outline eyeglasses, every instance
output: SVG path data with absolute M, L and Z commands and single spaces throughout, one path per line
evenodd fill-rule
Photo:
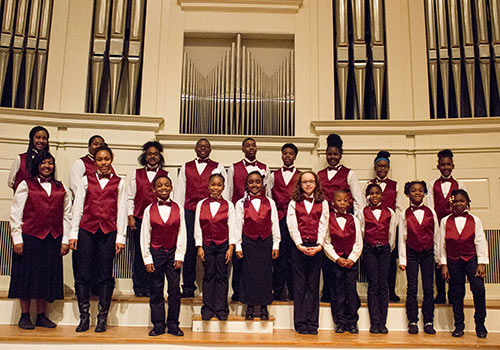
M 301 184 L 313 184 L 317 182 L 314 180 L 303 180 L 302 179 Z

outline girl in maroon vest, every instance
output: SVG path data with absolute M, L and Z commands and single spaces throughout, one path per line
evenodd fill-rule
M 350 169 L 339 163 L 341 162 L 343 151 L 343 141 L 339 135 L 335 134 L 330 134 L 327 138 L 326 158 L 328 167 L 318 172 L 318 176 L 320 180 L 323 192 L 328 202 L 333 204 L 333 195 L 336 191 L 341 190 L 345 191 L 349 197 L 349 206 L 348 211 L 351 213 L 357 213 L 363 210 L 365 206 L 365 199 L 362 194 L 361 189 L 357 175 Z M 333 272 L 328 269 L 329 264 L 327 259 L 323 259 L 323 281 L 333 280 Z M 329 291 L 329 283 L 324 283 L 321 301 L 325 302 L 329 302 L 331 298 Z
M 433 287 L 434 267 L 438 260 L 437 253 L 439 234 L 439 225 L 434 210 L 424 205 L 423 200 L 428 191 L 425 181 L 413 181 L 405 183 L 405 193 L 410 199 L 410 207 L 400 216 L 399 233 L 399 259 L 400 269 L 407 273 L 407 284 L 406 310 L 409 323 L 408 332 L 412 334 L 418 334 L 418 305 L 417 301 L 418 281 L 418 273 L 420 267 L 424 296 L 422 307 L 424 326 L 424 332 L 428 334 L 436 334 L 433 325 L 434 314 Z
M 333 202 L 333 211 L 330 212 L 329 223 L 329 232 L 326 236 L 324 248 L 329 263 L 333 272 L 333 279 L 329 281 L 332 294 L 330 302 L 331 306 L 332 316 L 336 326 L 335 333 L 342 333 L 348 331 L 352 334 L 360 333 L 357 323 L 359 318 L 358 311 L 360 306 L 360 302 L 356 287 L 358 272 L 358 260 L 363 248 L 363 241 L 360 222 L 356 217 L 347 212 L 350 204 L 348 193 L 342 190 L 340 190 L 334 193 Z
M 133 235 L 134 245 L 134 261 L 132 279 L 134 292 L 136 296 L 142 297 L 149 296 L 149 288 L 148 275 L 145 269 L 140 248 L 140 230 L 144 209 L 151 203 L 156 200 L 156 196 L 153 191 L 153 187 L 152 183 L 155 177 L 161 175 L 168 175 L 167 171 L 163 170 L 164 163 L 163 150 L 163 146 L 158 141 L 151 141 L 144 144 L 142 148 L 142 152 L 138 159 L 139 162 L 143 167 L 136 170 L 130 179 L 128 186 L 128 209 L 128 224 Z
M 267 306 L 273 302 L 272 283 L 272 260 L 279 256 L 280 231 L 276 206 L 274 201 L 264 195 L 263 190 L 264 175 L 258 171 L 253 171 L 246 177 L 246 196 L 238 201 L 235 206 L 236 214 L 236 233 L 241 237 L 236 247 L 236 252 L 238 259 L 242 259 L 242 302 L 247 305 L 245 318 L 251 321 L 254 317 L 254 305 L 260 305 L 260 319 L 265 320 L 269 319 Z
M 363 255 L 368 281 L 368 306 L 371 326 L 370 333 L 378 333 L 387 334 L 386 322 L 387 318 L 389 297 L 388 279 L 391 256 L 391 252 L 395 247 L 396 229 L 398 221 L 397 216 L 394 211 L 383 204 L 383 193 L 380 184 L 369 184 L 366 189 L 366 195 L 368 198 L 368 204 L 359 215 L 360 222 L 364 236 Z
M 62 183 L 54 179 L 55 161 L 52 155 L 46 151 L 37 155 L 31 165 L 31 178 L 21 181 L 17 187 L 11 206 L 11 234 L 13 239 L 14 251 L 9 292 L 9 298 L 19 298 L 21 306 L 21 317 L 18 324 L 20 328 L 33 330 L 34 326 L 30 318 L 30 309 L 31 299 L 37 299 L 37 317 L 35 325 L 42 327 L 53 328 L 57 325 L 46 317 L 47 302 L 52 302 L 57 299 L 63 299 L 63 273 L 62 256 L 67 254 L 69 249 L 68 244 L 69 227 L 71 215 L 71 198 Z
M 446 216 L 452 213 L 451 199 L 451 192 L 460 189 L 465 189 L 465 185 L 462 181 L 454 179 L 452 175 L 452 172 L 455 166 L 453 160 L 453 153 L 450 149 L 440 150 L 437 155 L 438 159 L 437 167 L 440 172 L 441 176 L 432 182 L 432 189 L 429 193 L 427 202 L 428 206 L 434 209 L 436 213 L 439 223 Z M 446 304 L 446 289 L 445 282 L 442 278 L 441 270 L 437 264 L 435 271 L 436 284 L 437 294 L 434 300 L 435 304 Z
M 195 212 L 197 203 L 201 200 L 209 197 L 208 183 L 208 179 L 215 169 L 224 176 L 226 175 L 223 165 L 210 159 L 211 145 L 207 139 L 203 138 L 197 141 L 195 148 L 197 158 L 186 163 L 180 169 L 174 194 L 174 200 L 184 207 L 187 235 L 187 249 L 182 272 L 183 276 L 182 297 L 194 297 L 196 274 L 197 253 L 194 236 Z
M 227 300 L 228 290 L 228 265 L 231 261 L 235 245 L 238 238 L 236 234 L 234 206 L 231 202 L 222 198 L 225 178 L 217 172 L 210 176 L 208 186 L 210 193 L 209 197 L 200 201 L 196 206 L 194 236 L 198 251 L 198 255 L 204 264 L 203 289 L 203 305 L 201 309 L 202 320 L 209 320 L 215 316 L 220 320 L 227 320 L 229 312 Z
M 15 159 L 8 176 L 8 186 L 15 191 L 20 182 L 30 178 L 30 171 L 33 158 L 40 152 L 44 151 L 49 152 L 49 133 L 47 129 L 41 126 L 36 126 L 31 129 L 29 135 L 29 143 L 27 152 L 18 155 Z
M 119 253 L 125 248 L 127 220 L 126 198 L 126 186 L 124 180 L 112 172 L 112 165 L 113 155 L 111 149 L 105 145 L 97 149 L 95 153 L 95 161 L 97 172 L 84 176 L 78 187 L 74 202 L 70 235 L 70 247 L 73 251 L 74 266 L 75 288 L 80 314 L 80 322 L 75 331 L 79 332 L 88 331 L 90 319 L 89 310 L 90 283 L 96 278 L 99 289 L 99 311 L 95 332 L 105 332 L 107 328 L 107 319 L 115 282 L 112 275 L 114 255 Z
M 317 175 L 312 172 L 305 172 L 300 174 L 296 187 L 289 205 L 286 218 L 291 237 L 296 246 L 292 250 L 292 262 L 294 277 L 294 329 L 301 334 L 317 334 L 319 315 L 319 288 L 322 254 L 321 252 L 328 226 L 329 208 L 328 202 L 324 199 Z
M 443 280 L 449 280 L 450 286 L 450 300 L 453 306 L 455 329 L 451 335 L 455 337 L 461 337 L 464 333 L 464 315 L 465 279 L 466 275 L 473 295 L 475 311 L 474 317 L 477 337 L 484 338 L 488 335 L 484 324 L 486 313 L 484 279 L 486 275 L 486 265 L 489 264 L 488 247 L 481 220 L 468 212 L 470 208 L 470 199 L 465 189 L 453 190 L 451 194 L 453 212 L 441 221 L 439 246 L 440 250 L 439 257 Z
M 88 143 L 88 154 L 76 160 L 71 169 L 71 172 L 69 178 L 69 185 L 70 189 L 73 194 L 73 198 L 76 194 L 77 188 L 82 179 L 84 175 L 88 175 L 93 173 L 97 171 L 94 158 L 95 154 L 95 150 L 105 144 L 104 138 L 99 135 L 94 135 L 89 138 Z
M 397 182 L 387 177 L 390 169 L 390 152 L 382 150 L 383 151 L 379 151 L 374 161 L 374 169 L 376 177 L 368 182 L 368 184 L 379 184 L 382 190 L 382 204 L 386 207 L 391 209 L 398 215 L 403 211 L 402 206 L 403 201 L 402 198 L 402 194 L 399 190 L 399 187 Z M 392 250 L 390 264 L 388 281 L 389 287 L 389 300 L 393 302 L 399 302 L 400 298 L 395 291 L 397 268 L 398 249 L 397 248 L 397 230 L 395 239 L 396 245 Z
M 144 210 L 141 232 L 141 249 L 143 258 L 150 280 L 150 297 L 151 319 L 154 327 L 149 333 L 150 337 L 164 334 L 167 327 L 169 334 L 176 336 L 184 336 L 183 332 L 179 327 L 179 316 L 181 303 L 180 282 L 180 275 L 186 250 L 186 231 L 183 207 L 170 200 L 170 194 L 172 190 L 172 184 L 170 179 L 167 175 L 161 174 L 154 179 L 153 190 L 158 198 Z M 168 315 L 165 323 L 165 310 L 164 285 L 165 275 L 168 283 Z

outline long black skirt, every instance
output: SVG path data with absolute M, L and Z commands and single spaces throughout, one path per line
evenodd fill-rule
M 62 235 L 55 240 L 50 233 L 44 240 L 32 236 L 23 234 L 23 255 L 13 254 L 11 277 L 8 297 L 20 299 L 42 299 L 52 303 L 55 299 L 64 299 L 63 286 L 63 270 L 62 257 L 60 254 Z
M 244 235 L 242 237 L 242 247 L 243 257 L 242 261 L 243 267 L 243 290 L 242 303 L 252 305 L 267 305 L 271 304 L 273 300 L 272 283 L 272 248 L 273 244 L 272 235 L 263 240 L 259 238 L 255 241 Z

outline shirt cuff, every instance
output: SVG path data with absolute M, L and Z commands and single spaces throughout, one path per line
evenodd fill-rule
M 152 264 L 154 263 L 152 257 L 153 256 L 148 256 L 143 258 L 144 261 L 144 265 Z
M 177 249 L 175 255 L 174 260 L 177 261 L 184 261 L 184 255 L 186 254 L 182 254 L 184 253 L 178 251 Z
M 484 264 L 488 265 L 489 263 L 489 258 L 478 258 L 478 264 Z
M 238 252 L 242 251 L 242 247 L 241 243 L 237 243 L 236 246 L 236 247 L 235 251 Z
M 404 265 L 402 266 L 406 266 L 407 265 L 406 258 L 399 258 L 399 266 Z
M 274 241 L 273 244 L 273 245 L 272 249 L 275 250 L 279 250 L 280 242 L 278 242 Z
M 13 243 L 14 245 L 19 244 L 23 244 L 23 241 L 22 234 L 18 234 L 20 235 L 13 236 Z
M 118 234 L 117 234 L 116 238 L 116 242 L 114 243 L 120 243 L 125 245 L 126 241 L 126 236 Z
M 67 236 L 63 236 L 61 243 L 62 244 L 69 244 L 69 237 Z

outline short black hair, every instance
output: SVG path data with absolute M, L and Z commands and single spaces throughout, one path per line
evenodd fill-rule
M 169 180 L 171 187 L 172 185 L 172 181 L 170 177 L 164 173 L 158 173 L 160 174 L 156 175 L 152 182 L 153 186 L 156 186 L 156 182 L 161 178 L 167 178 Z
M 89 147 L 96 138 L 101 138 L 105 144 L 105 139 L 100 135 L 96 134 L 96 135 L 91 136 L 88 141 L 88 145 Z
M 292 143 L 286 143 L 282 146 L 281 151 L 282 153 L 284 150 L 284 149 L 288 148 L 292 149 L 295 153 L 296 156 L 298 153 L 298 148 Z
M 246 137 L 242 142 L 242 147 L 244 146 L 245 142 L 250 140 L 256 142 L 254 138 L 252 137 Z
M 463 195 L 466 199 L 466 200 L 469 205 L 471 201 L 469 196 L 466 190 L 462 189 L 458 189 L 456 190 L 452 190 L 450 195 L 453 197 L 457 195 Z
M 105 151 L 109 153 L 111 157 L 111 161 L 112 160 L 114 159 L 114 155 L 110 147 L 105 143 L 102 146 L 98 147 L 95 151 L 95 155 L 97 155 L 97 153 L 101 151 Z
M 449 157 L 449 158 L 453 159 L 453 155 L 454 156 L 452 151 L 448 149 L 444 149 L 444 150 L 439 151 L 437 155 L 438 157 L 438 159 Z
M 223 183 L 225 183 L 225 179 L 223 175 L 220 173 L 214 173 L 210 175 L 209 178 L 209 183 L 214 177 L 218 177 L 222 179 Z
M 404 194 L 408 196 L 409 196 L 411 187 L 416 184 L 420 184 L 422 185 L 424 189 L 424 193 L 426 194 L 428 193 L 426 181 L 412 181 L 410 182 L 406 182 L 404 188 Z
M 382 189 L 380 185 L 375 183 L 370 183 L 367 187 L 365 191 L 365 195 L 368 196 L 371 189 L 375 187 L 376 188 L 378 188 L 382 193 Z

